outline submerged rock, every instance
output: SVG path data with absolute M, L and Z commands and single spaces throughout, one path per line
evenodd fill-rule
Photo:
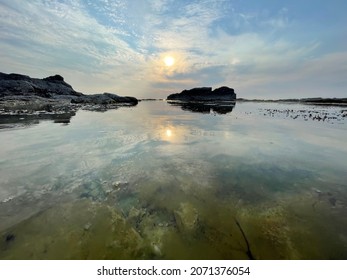
M 189 203 L 181 203 L 179 210 L 174 211 L 174 215 L 177 227 L 178 227 L 179 231 L 186 234 L 190 234 L 194 232 L 197 228 L 198 224 L 198 211 Z
M 57 205 L 39 213 L 20 223 L 12 227 L 10 233 L 5 235 L 0 233 L 4 238 L 0 241 L 0 259 L 113 259 L 140 259 L 148 257 L 147 252 L 151 250 L 144 242 L 140 236 L 125 220 L 120 212 L 116 209 L 100 203 L 87 200 L 80 200 Z M 14 238 L 19 235 L 21 238 Z M 11 248 L 7 245 L 11 243 Z

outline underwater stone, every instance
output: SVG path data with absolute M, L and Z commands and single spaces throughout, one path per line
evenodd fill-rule
M 162 256 L 162 253 L 160 247 L 155 243 L 153 241 L 151 245 L 154 254 L 157 256 L 160 256 L 158 257 Z
M 91 223 L 87 223 L 84 227 L 84 230 L 88 231 L 90 229 L 91 225 Z
M 174 211 L 174 215 L 177 226 L 179 230 L 183 233 L 192 233 L 196 228 L 198 224 L 198 211 L 189 203 L 181 203 L 180 208 L 179 210 Z
M 15 235 L 10 233 L 11 234 L 7 234 L 5 238 L 6 243 L 7 242 L 10 242 L 15 240 Z

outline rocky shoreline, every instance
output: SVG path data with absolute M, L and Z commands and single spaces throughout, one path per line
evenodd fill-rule
M 72 86 L 65 82 L 63 77 L 59 75 L 52 76 L 42 79 L 32 78 L 28 76 L 17 74 L 10 74 L 0 73 L 0 115 L 27 115 L 40 113 L 54 114 L 58 114 L 70 112 L 74 112 L 80 108 L 95 110 L 102 110 L 114 108 L 121 106 L 133 106 L 137 105 L 138 101 L 135 97 L 125 97 L 110 93 L 86 95 L 82 93 L 75 91 Z

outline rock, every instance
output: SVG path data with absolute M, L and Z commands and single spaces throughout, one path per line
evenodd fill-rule
M 198 213 L 197 211 L 191 204 L 187 203 L 181 203 L 180 208 L 179 210 L 174 211 L 174 215 L 176 223 L 178 228 L 181 233 L 189 234 L 193 233 L 196 229 L 198 225 Z
M 132 105 L 136 105 L 138 104 L 138 100 L 136 98 L 132 97 L 124 97 L 109 93 L 105 93 L 101 94 L 85 95 L 74 98 L 72 98 L 71 103 L 80 104 L 92 104 L 107 105 L 117 103 L 122 103 Z
M 207 87 L 195 88 L 188 90 L 184 90 L 180 93 L 171 94 L 166 98 L 169 100 L 193 101 L 235 101 L 236 99 L 236 95 L 234 91 L 234 89 L 224 86 L 223 86 L 212 91 L 212 87 Z
M 112 186 L 116 189 L 123 188 L 127 187 L 129 183 L 126 181 L 117 181 L 113 183 Z
M 88 223 L 84 225 L 84 230 L 87 231 L 90 229 L 91 225 L 92 224 L 88 222 Z
M 212 87 L 208 87 L 194 88 L 189 90 L 185 90 L 180 93 L 171 94 L 167 98 L 170 104 L 176 106 L 180 106 L 183 110 L 187 110 L 192 112 L 205 113 L 209 114 L 211 112 L 219 114 L 223 114 L 230 113 L 234 108 L 236 99 L 236 95 L 234 89 L 224 86 L 212 91 Z
M 138 209 L 133 206 L 130 210 L 128 216 L 128 221 L 132 224 L 136 226 L 140 221 L 142 218 L 146 213 L 144 209 Z
M 162 255 L 161 249 L 160 249 L 159 245 L 153 242 L 152 241 L 151 245 L 153 252 L 156 256 L 161 257 Z
M 68 84 L 64 80 L 60 75 L 51 76 L 46 78 L 42 79 L 31 78 L 28 76 L 17 74 L 10 74 L 0 73 L 0 97 L 11 96 L 15 95 L 26 96 L 38 96 L 46 98 L 53 98 L 58 95 L 75 96 L 80 96 L 84 94 L 77 92 Z
M 17 74 L 6 74 L 0 72 L 0 107 L 12 112 L 18 110 L 40 111 L 47 107 L 49 112 L 66 111 L 75 110 L 80 107 L 92 106 L 93 110 L 116 108 L 115 106 L 132 106 L 137 105 L 138 101 L 135 97 L 124 97 L 109 93 L 87 95 L 75 91 L 72 86 L 65 82 L 63 77 L 59 75 L 52 76 L 42 79 L 32 78 L 28 76 Z

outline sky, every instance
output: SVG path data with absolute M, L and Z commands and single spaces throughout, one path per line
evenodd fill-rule
M 25 74 L 39 79 L 59 73 L 75 90 L 86 94 L 108 92 L 141 98 L 164 98 L 169 94 L 196 87 L 209 86 L 214 88 L 222 86 L 232 87 L 240 98 L 272 99 L 310 97 L 347 97 L 347 0 L 320 1 L 316 0 L 213 0 L 190 1 L 182 0 L 32 0 L 0 0 L 0 72 Z

